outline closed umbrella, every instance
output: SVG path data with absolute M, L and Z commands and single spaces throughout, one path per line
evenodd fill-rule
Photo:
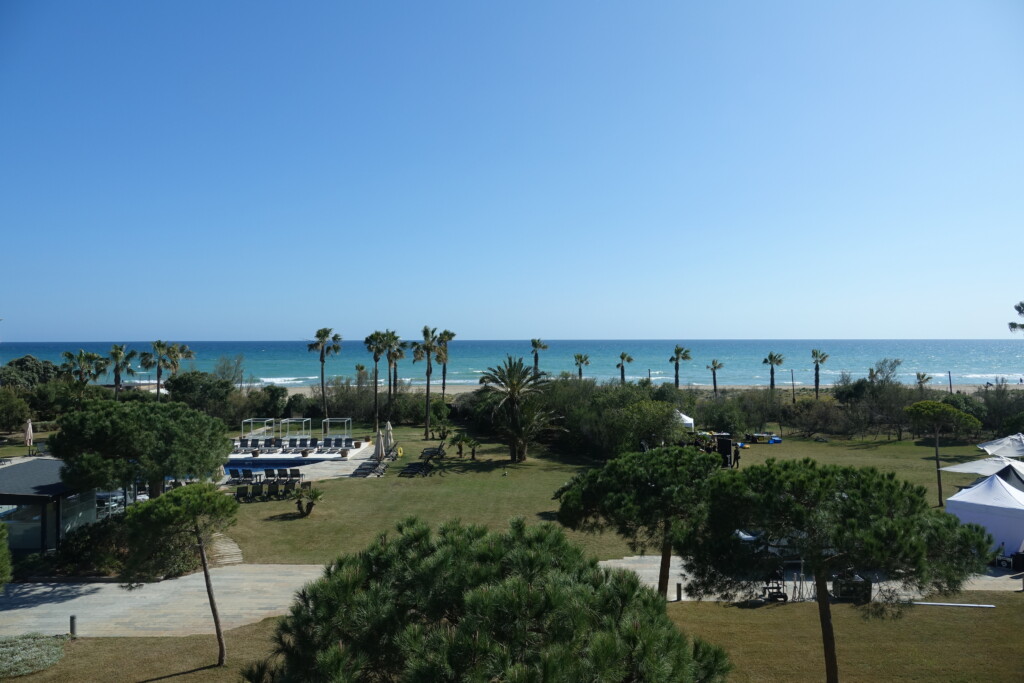
M 384 448 L 382 432 L 379 428 L 376 433 L 375 445 L 374 450 L 373 457 L 379 461 L 383 459 L 384 453 Z
M 395 445 L 392 427 L 391 422 L 387 420 L 385 429 L 386 441 L 387 452 L 391 452 L 394 449 Z
M 25 445 L 31 448 L 33 445 L 33 428 L 31 418 L 26 423 L 24 430 L 24 435 Z

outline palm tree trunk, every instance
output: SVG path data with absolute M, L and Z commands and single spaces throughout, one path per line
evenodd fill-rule
M 425 424 L 424 439 L 429 438 L 430 420 L 430 395 L 431 377 L 432 371 L 429 358 L 427 360 L 426 381 L 427 379 L 426 388 L 425 411 Z
M 162 369 L 158 363 L 157 368 L 157 402 L 161 401 L 160 400 L 161 381 L 162 375 Z
M 119 401 L 119 394 L 121 387 L 121 377 L 120 372 L 115 369 L 115 375 L 114 379 L 115 385 L 115 401 Z
M 534 367 L 533 372 L 535 377 L 539 375 L 539 352 L 535 350 L 533 353 L 534 357 Z
M 677 361 L 675 364 L 675 387 L 678 391 L 679 387 L 679 364 Z
M 327 399 L 325 389 L 325 359 L 321 351 L 321 371 L 320 375 L 321 383 L 321 390 L 322 406 L 323 418 L 325 421 L 328 417 L 327 410 Z
M 775 389 L 775 376 L 774 365 L 770 365 L 770 389 L 773 390 Z
M 620 368 L 620 384 L 624 386 L 625 382 L 625 367 L 624 363 L 623 363 Z
M 375 426 L 375 430 L 379 428 L 379 414 L 378 383 L 379 361 L 375 359 L 374 370 L 374 404 Z
M 820 383 L 819 376 L 820 378 L 819 371 L 819 366 L 816 362 L 815 367 L 815 399 L 819 401 L 819 389 Z
M 939 429 L 936 427 L 935 436 L 935 461 L 938 490 L 938 506 L 943 508 L 944 502 L 942 491 L 942 484 L 940 463 L 939 454 Z
M 583 380 L 583 376 L 582 365 L 578 365 L 578 376 L 579 380 Z
M 209 565 L 201 532 L 197 524 L 194 529 L 196 537 L 202 565 L 209 602 L 214 622 L 219 651 L 218 658 L 218 666 L 225 667 L 226 659 L 226 645 L 222 629 L 209 570 Z
M 815 574 L 816 598 L 822 637 L 825 665 L 826 683 L 839 683 L 838 666 L 834 632 L 832 622 L 826 577 L 820 571 Z
M 442 364 L 442 399 L 444 400 L 446 392 L 446 382 L 447 366 L 446 362 Z
M 718 394 L 717 387 L 717 377 L 715 372 L 713 370 L 713 387 L 714 395 L 717 399 Z

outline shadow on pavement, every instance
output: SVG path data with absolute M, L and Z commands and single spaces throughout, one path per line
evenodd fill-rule
M 21 584 L 8 584 L 0 595 L 0 612 L 4 611 L 29 608 L 47 604 L 61 603 L 98 592 L 100 588 L 98 584 L 84 583 L 25 583 Z

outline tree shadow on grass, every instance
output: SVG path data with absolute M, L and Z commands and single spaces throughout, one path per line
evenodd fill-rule
M 558 522 L 558 515 L 557 511 L 541 511 L 535 514 L 540 520 L 548 522 Z
M 152 678 L 150 678 L 140 681 L 140 683 L 152 683 L 158 681 L 173 679 L 179 676 L 183 676 L 208 670 L 213 670 L 218 668 L 217 665 L 210 665 L 195 668 L 188 670 L 174 673 Z
M 287 512 L 265 517 L 264 516 L 263 521 L 291 521 L 305 518 L 297 512 Z
M 508 460 L 501 461 L 495 460 L 476 460 L 476 461 L 465 459 L 462 460 L 446 458 L 439 461 L 437 460 L 433 461 L 436 466 L 433 472 L 443 476 L 450 474 L 491 473 L 501 468 L 506 468 L 512 465 Z

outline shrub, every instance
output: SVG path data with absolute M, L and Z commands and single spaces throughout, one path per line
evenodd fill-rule
M 64 643 L 68 640 L 68 636 L 47 636 L 36 632 L 24 635 L 0 638 L 0 679 L 4 680 L 46 669 L 60 661 L 64 653 Z

